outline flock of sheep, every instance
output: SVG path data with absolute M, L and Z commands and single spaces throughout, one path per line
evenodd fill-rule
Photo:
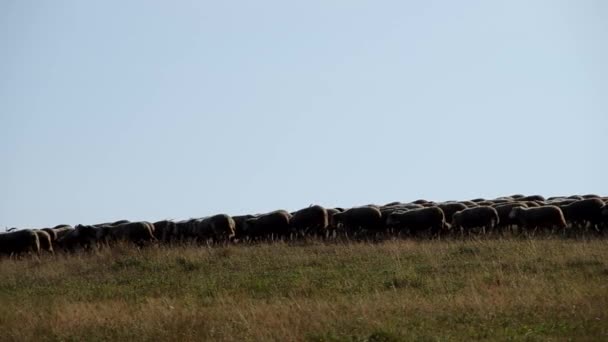
M 377 239 L 400 237 L 420 237 L 431 238 L 451 236 L 494 235 L 514 234 L 528 236 L 539 234 L 557 234 L 561 236 L 602 235 L 608 226 L 608 197 L 593 195 L 545 198 L 539 195 L 528 196 L 512 195 L 489 200 L 479 198 L 468 201 L 436 202 L 421 200 L 406 203 L 394 202 L 383 205 L 367 205 L 348 209 L 336 208 L 325 208 L 315 205 L 290 213 L 282 209 L 264 214 L 232 216 L 222 214 L 176 222 L 165 220 L 153 223 L 122 221 L 92 225 L 60 225 L 53 228 L 11 230 L 0 234 L 0 256 L 16 256 L 46 252 L 62 251 L 71 252 L 101 248 L 120 242 L 132 243 L 141 247 L 149 244 L 202 243 L 252 243 L 262 241 L 306 239 L 313 238 L 327 240 L 344 239 L 348 240 Z

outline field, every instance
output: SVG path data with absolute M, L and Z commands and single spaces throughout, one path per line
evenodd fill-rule
M 553 239 L 477 241 L 391 241 L 380 243 L 325 244 L 317 243 L 290 245 L 284 243 L 208 248 L 194 246 L 176 247 L 153 247 L 142 250 L 122 246 L 92 254 L 44 256 L 40 259 L 0 260 L 0 340 L 98 341 L 103 340 L 157 341 L 161 340 L 300 341 L 501 340 L 608 340 L 608 241 L 600 239 L 587 241 Z

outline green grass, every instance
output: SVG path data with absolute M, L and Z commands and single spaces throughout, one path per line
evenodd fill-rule
M 112 341 L 119 340 L 171 340 L 296 341 L 510 340 L 608 340 L 608 241 L 524 240 L 483 241 L 396 241 L 377 244 L 311 245 L 291 246 L 283 244 L 213 248 L 185 247 L 136 249 L 123 246 L 95 254 L 0 261 L 0 340 Z

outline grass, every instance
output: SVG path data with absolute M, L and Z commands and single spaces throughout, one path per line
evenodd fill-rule
M 95 254 L 0 261 L 0 340 L 75 341 L 148 341 L 169 340 L 284 341 L 523 340 L 608 340 L 608 241 L 524 240 L 483 241 L 394 241 L 375 244 L 356 243 L 341 245 L 314 244 L 295 246 L 280 244 L 215 248 L 184 247 L 136 249 L 121 246 Z

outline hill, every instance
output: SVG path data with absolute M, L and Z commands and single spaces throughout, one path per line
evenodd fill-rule
M 119 246 L 92 254 L 44 256 L 40 259 L 0 260 L 0 327 L 4 340 L 155 340 L 256 340 L 359 341 L 507 339 L 564 339 L 587 340 L 608 339 L 608 241 L 600 239 L 588 241 L 553 239 L 522 240 L 508 239 L 476 241 L 420 241 L 404 240 L 379 243 L 324 244 L 318 243 L 287 245 L 282 243 L 209 248 L 196 246 L 135 248 Z

